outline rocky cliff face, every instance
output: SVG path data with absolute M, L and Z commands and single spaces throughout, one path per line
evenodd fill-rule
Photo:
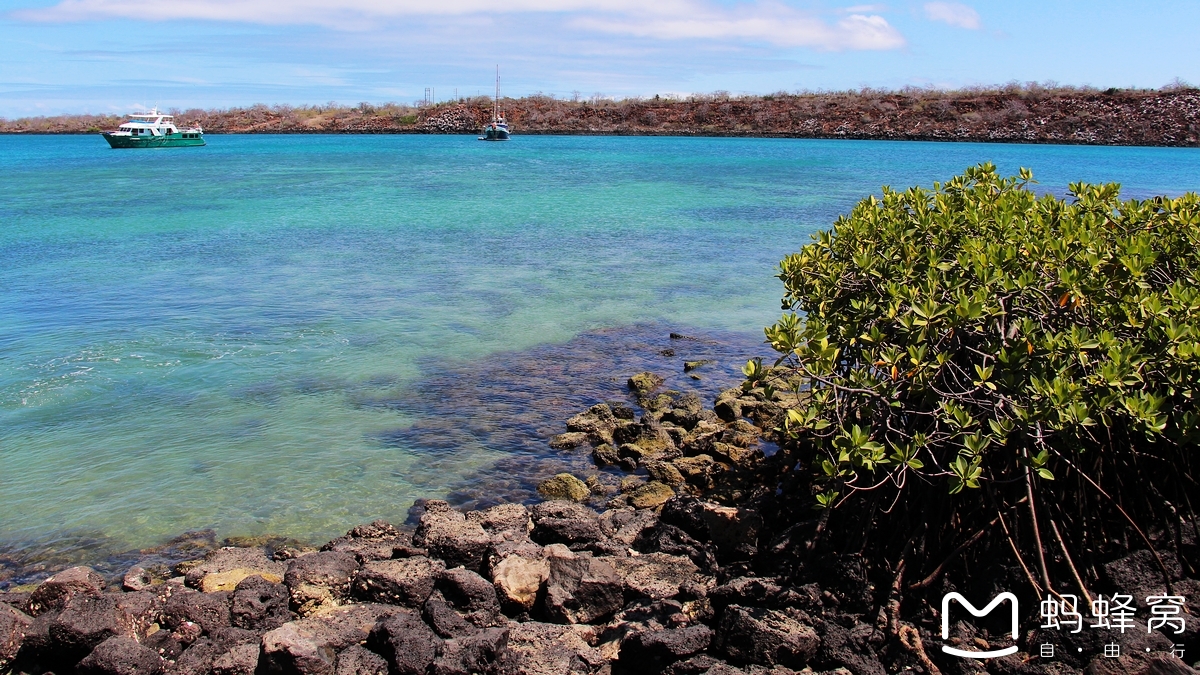
M 656 99 L 567 101 L 541 96 L 504 100 L 501 106 L 516 134 L 706 135 L 1089 144 L 1116 145 L 1200 146 L 1200 91 L 1052 90 L 1013 87 L 1001 90 L 958 92 L 913 91 L 905 92 L 864 92 L 743 97 L 707 96 L 681 100 Z M 219 133 L 476 133 L 491 116 L 491 100 L 480 99 L 415 108 L 393 105 L 380 106 L 295 108 L 258 106 L 220 111 L 191 110 L 178 113 L 182 121 L 202 124 L 207 131 Z M 121 121 L 116 117 L 68 116 L 0 121 L 0 133 L 82 133 L 116 126 Z

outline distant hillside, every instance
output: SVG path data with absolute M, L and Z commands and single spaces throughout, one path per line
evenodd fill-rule
M 1128 145 L 1200 146 L 1200 90 L 1185 88 L 1165 90 L 1105 90 L 1011 86 L 1006 88 L 943 92 L 930 90 L 836 92 L 736 97 L 719 94 L 682 99 L 564 100 L 543 96 L 501 100 L 501 106 L 516 134 L 696 135 L 978 141 Z M 396 105 L 344 107 L 257 106 L 237 109 L 173 111 L 182 122 L 199 123 L 211 133 L 476 133 L 491 116 L 491 100 L 483 97 L 419 107 Z M 0 133 L 86 133 L 114 127 L 122 121 L 118 116 L 74 116 L 0 120 Z

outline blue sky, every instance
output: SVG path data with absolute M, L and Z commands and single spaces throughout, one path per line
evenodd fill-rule
M 81 112 L 119 112 L 156 103 L 164 107 L 225 107 L 257 103 L 288 104 L 414 102 L 431 86 L 439 99 L 491 91 L 494 64 L 501 64 L 505 95 L 622 96 L 724 91 L 739 93 L 932 85 L 943 87 L 1035 81 L 1077 85 L 1159 87 L 1178 79 L 1200 84 L 1200 2 L 1077 0 L 865 3 L 767 0 L 293 0 L 0 0 L 0 117 Z

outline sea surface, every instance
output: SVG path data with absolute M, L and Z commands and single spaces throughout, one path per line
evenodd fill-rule
M 881 185 L 929 185 L 986 160 L 1008 173 L 1030 166 L 1042 190 L 1062 195 L 1070 181 L 1120 182 L 1130 198 L 1200 190 L 1200 150 L 1187 149 L 710 138 L 517 137 L 509 143 L 481 143 L 468 136 L 261 136 L 210 136 L 206 148 L 113 151 L 97 136 L 0 136 L 0 586 L 71 561 L 91 562 L 158 544 L 187 530 L 213 529 L 218 537 L 279 534 L 317 543 L 375 517 L 403 521 L 415 497 L 444 497 L 464 505 L 530 499 L 537 481 L 560 470 L 593 471 L 584 451 L 553 451 L 546 443 L 568 416 L 598 401 L 623 399 L 623 379 L 647 367 L 668 376 L 670 386 L 711 397 L 735 382 L 745 357 L 763 353 L 761 328 L 778 317 L 781 286 L 773 276 L 777 262 Z M 714 359 L 689 377 L 682 361 Z

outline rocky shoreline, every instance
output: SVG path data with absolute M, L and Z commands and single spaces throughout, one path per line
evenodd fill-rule
M 596 465 L 625 471 L 551 477 L 538 488 L 547 500 L 533 505 L 504 504 L 463 512 L 440 500 L 420 501 L 412 509 L 413 526 L 377 521 L 313 549 L 282 540 L 219 548 L 198 559 L 167 566 L 135 566 L 114 580 L 85 567 L 66 569 L 28 590 L 0 593 L 0 672 L 100 675 L 238 675 L 581 674 L 666 673 L 671 675 L 816 672 L 874 675 L 890 672 L 940 673 L 1193 673 L 1185 663 L 1162 653 L 1173 645 L 1163 633 L 1096 631 L 1081 635 L 1027 631 L 1021 645 L 1053 640 L 1063 658 L 1047 663 L 1026 651 L 985 662 L 948 658 L 927 644 L 939 640 L 937 608 L 921 602 L 901 612 L 898 595 L 873 580 L 869 562 L 852 553 L 814 561 L 807 553 L 821 529 L 818 516 L 782 529 L 772 513 L 771 500 L 783 467 L 771 457 L 770 433 L 788 402 L 779 395 L 731 388 L 706 407 L 697 396 L 662 390 L 663 379 L 647 371 L 628 380 L 640 407 L 600 403 L 573 417 L 552 445 L 581 452 L 590 446 Z M 1113 585 L 1154 593 L 1163 579 L 1144 550 L 1108 564 L 1104 572 Z M 1199 648 L 1200 581 L 1186 577 L 1176 560 L 1174 592 L 1187 597 L 1191 620 L 1182 644 Z M 951 640 L 984 647 L 1002 636 L 959 623 Z M 1118 640 L 1127 650 L 1119 660 L 1093 655 L 1099 640 Z
M 724 93 L 686 98 L 564 100 L 538 95 L 501 101 L 507 118 L 517 135 L 626 135 L 707 136 L 944 141 L 1195 147 L 1200 144 L 1200 91 L 1184 87 L 1160 90 L 1045 88 L 1036 85 L 950 92 L 930 90 L 835 92 L 732 97 Z M 200 124 L 210 133 L 476 134 L 491 117 L 493 102 L 485 97 L 431 105 L 381 105 L 297 107 L 259 105 L 241 109 L 172 111 L 189 124 Z M 0 120 L 0 134 L 41 133 L 51 134 L 94 133 L 121 123 L 119 117 L 98 114 Z

